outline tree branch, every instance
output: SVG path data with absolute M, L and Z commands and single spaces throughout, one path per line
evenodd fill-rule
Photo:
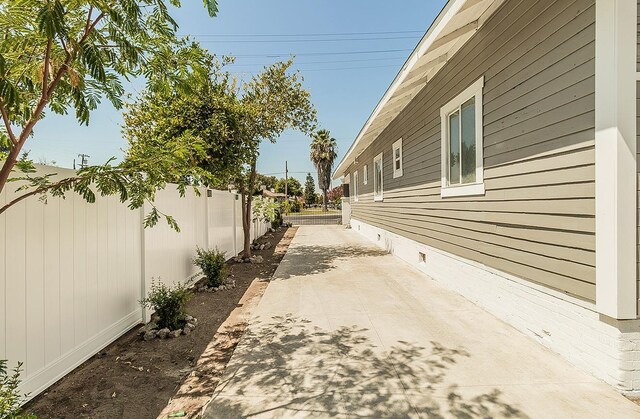
M 106 13 L 102 12 L 96 18 L 90 26 L 86 29 L 84 34 L 79 43 L 81 43 L 85 41 L 88 37 L 92 30 L 94 30 L 98 23 L 102 20 Z
M 17 144 L 17 141 L 10 124 L 10 121 L 8 113 L 5 105 L 1 98 L 0 99 L 0 113 L 9 137 L 11 141 L 14 146 Z
M 31 196 L 32 196 L 46 192 L 48 190 L 71 183 L 79 179 L 80 178 L 75 177 L 71 177 L 49 185 L 40 187 L 17 197 L 0 208 L 0 214 L 4 213 L 7 210 L 12 206 Z
M 44 65 L 44 69 L 42 79 L 42 99 L 48 100 L 48 84 L 50 73 L 51 56 L 51 52 L 53 40 L 52 38 L 48 38 L 45 52 Z
M 86 34 L 89 30 L 90 25 L 93 11 L 93 5 L 91 5 L 88 11 L 87 19 L 86 21 L 84 33 Z

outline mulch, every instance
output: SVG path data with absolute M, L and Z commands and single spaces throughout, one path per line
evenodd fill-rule
M 173 339 L 143 341 L 138 335 L 136 327 L 77 368 L 24 406 L 24 413 L 34 413 L 40 418 L 156 418 L 194 370 L 200 357 L 212 340 L 219 328 L 236 308 L 249 287 L 254 281 L 267 280 L 272 277 L 295 233 L 295 228 L 282 228 L 258 240 L 271 243 L 272 248 L 252 252 L 265 258 L 262 264 L 238 263 L 230 262 L 230 275 L 236 282 L 236 288 L 212 293 L 197 291 L 188 305 L 187 312 L 199 320 L 195 330 L 188 335 Z M 235 345 L 222 348 L 227 362 L 236 346 Z

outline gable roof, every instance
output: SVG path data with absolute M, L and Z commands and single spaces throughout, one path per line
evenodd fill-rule
M 453 56 L 478 30 L 505 0 L 449 0 L 402 67 L 392 83 L 383 96 L 334 172 L 333 180 L 343 176 L 350 165 L 387 127 L 425 86 L 444 66 Z

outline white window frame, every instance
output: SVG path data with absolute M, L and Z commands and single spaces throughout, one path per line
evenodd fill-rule
M 383 201 L 384 197 L 384 168 L 383 153 L 379 153 L 373 160 L 373 167 L 374 171 L 373 175 L 374 179 L 373 178 L 374 186 L 373 197 L 374 201 Z M 377 183 L 377 177 L 375 172 L 376 162 L 380 160 L 381 175 L 380 177 L 381 181 L 380 188 L 380 193 L 376 195 Z
M 363 168 L 363 185 L 367 185 L 368 183 L 368 165 L 365 164 Z
M 483 97 L 484 77 L 482 77 L 471 85 L 452 100 L 441 108 L 441 192 L 441 197 L 454 197 L 465 196 L 484 195 L 485 191 L 483 161 Z M 461 105 L 468 101 L 475 97 L 475 113 L 476 119 L 475 123 L 476 139 L 476 183 L 457 185 L 449 185 L 448 173 L 449 163 L 449 115 L 459 109 Z
M 393 169 L 393 178 L 397 178 L 403 176 L 403 158 L 402 141 L 402 137 L 400 139 L 393 143 L 392 147 Z M 396 164 L 399 159 L 400 165 L 399 169 L 396 168 Z M 396 158 L 396 151 L 399 150 L 399 156 L 400 157 Z
M 353 177 L 353 183 L 352 181 L 353 187 L 353 199 L 354 203 L 359 201 L 359 196 L 358 198 L 359 192 L 358 188 L 359 176 L 357 169 L 352 175 Z

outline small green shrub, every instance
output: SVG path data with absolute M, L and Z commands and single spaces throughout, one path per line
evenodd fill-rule
M 216 249 L 212 250 L 208 250 L 197 248 L 196 252 L 197 254 L 193 261 L 193 263 L 199 267 L 203 272 L 207 279 L 207 283 L 209 287 L 217 287 L 224 284 L 228 274 L 228 267 L 226 261 L 226 254 Z
M 280 205 L 279 203 L 274 201 L 273 199 L 256 196 L 253 200 L 252 209 L 253 217 L 261 221 L 268 222 L 272 222 L 277 218 Z
M 148 297 L 139 302 L 144 307 L 154 310 L 159 317 L 158 325 L 158 329 L 167 328 L 174 330 L 181 328 L 185 323 L 184 319 L 186 315 L 186 305 L 193 295 L 189 288 L 189 284 L 182 283 L 178 283 L 172 286 L 168 286 L 161 282 L 153 282 Z
M 7 360 L 0 360 L 0 418 L 17 419 L 36 419 L 36 415 L 25 415 L 21 414 L 21 405 L 27 395 L 21 396 L 17 389 L 20 382 L 19 378 L 22 365 L 20 362 L 14 370 L 12 374 L 7 371 Z
M 291 212 L 293 213 L 297 213 L 301 212 L 302 206 L 300 202 L 296 200 L 295 200 L 291 202 Z

